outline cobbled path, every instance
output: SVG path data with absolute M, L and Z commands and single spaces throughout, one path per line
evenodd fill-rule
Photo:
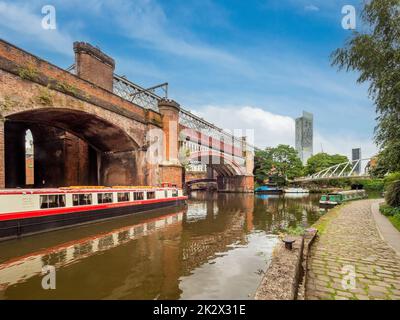
M 390 246 L 381 238 L 372 215 L 371 206 L 374 200 L 362 200 L 352 202 L 344 206 L 336 217 L 329 222 L 324 233 L 320 236 L 312 246 L 310 253 L 310 257 L 307 274 L 306 299 L 314 300 L 325 299 L 345 300 L 352 299 L 366 300 L 373 299 L 387 299 L 400 300 L 400 258 Z

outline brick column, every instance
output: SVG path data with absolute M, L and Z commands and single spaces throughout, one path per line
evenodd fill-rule
M 3 188 L 5 188 L 5 153 L 4 134 L 4 120 L 2 119 L 0 119 L 0 189 Z
M 113 91 L 113 74 L 115 67 L 115 62 L 112 58 L 105 54 L 99 49 L 87 43 L 83 42 L 74 42 L 75 61 L 76 69 L 77 76 L 95 84 L 111 92 Z
M 162 123 L 164 135 L 163 144 L 163 160 L 160 166 L 161 172 L 161 182 L 169 182 L 175 184 L 180 187 L 182 187 L 182 179 L 183 169 L 178 158 L 179 150 L 179 114 L 180 108 L 178 103 L 172 100 L 163 99 L 158 103 L 159 110 L 162 116 Z
M 162 122 L 164 134 L 164 139 L 163 156 L 164 164 L 169 164 L 180 165 L 178 158 L 179 144 L 178 142 L 179 134 L 178 130 L 179 126 L 179 113 L 180 109 L 179 104 L 172 100 L 163 99 L 159 102 L 158 107 L 160 112 L 162 116 Z

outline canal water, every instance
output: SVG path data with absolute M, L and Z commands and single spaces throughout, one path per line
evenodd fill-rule
M 319 195 L 296 195 L 286 196 L 238 194 L 195 193 L 190 196 L 187 207 L 167 209 L 46 233 L 0 243 L 0 299 L 252 299 L 271 258 L 273 249 L 279 240 L 276 234 L 289 227 L 308 227 L 320 217 L 321 213 L 318 206 Z M 56 289 L 44 290 L 42 286 L 42 268 L 49 265 L 55 267 Z

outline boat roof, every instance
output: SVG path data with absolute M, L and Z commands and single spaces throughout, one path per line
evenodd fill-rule
M 360 189 L 356 190 L 352 190 L 344 191 L 340 191 L 329 193 L 329 195 L 347 194 L 357 193 L 361 192 L 365 192 L 365 190 L 363 189 Z
M 72 187 L 50 188 L 16 188 L 0 189 L 0 195 L 7 195 L 30 194 L 58 194 L 81 193 L 96 193 L 119 192 L 144 191 L 173 190 L 179 189 L 175 187 L 162 187 L 140 186 L 122 186 L 120 187 Z

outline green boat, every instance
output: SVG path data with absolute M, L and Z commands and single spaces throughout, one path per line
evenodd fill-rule
M 363 199 L 367 197 L 365 190 L 353 190 L 349 191 L 342 191 L 334 193 L 330 193 L 326 195 L 322 195 L 319 202 L 321 205 L 325 205 L 334 206 L 342 203 L 348 201 L 354 200 Z

